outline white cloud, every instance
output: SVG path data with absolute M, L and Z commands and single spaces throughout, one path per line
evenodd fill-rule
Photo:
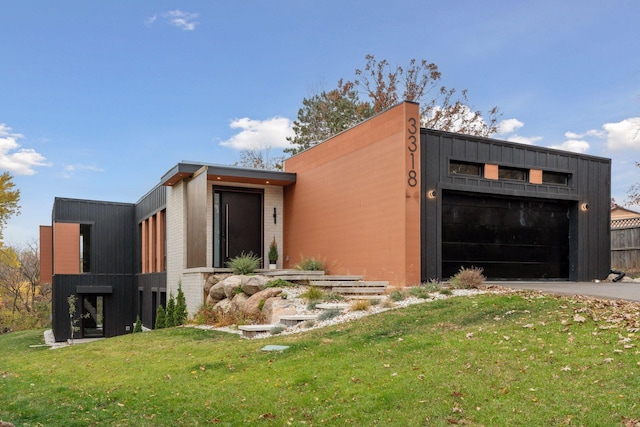
M 625 149 L 640 150 L 640 117 L 632 117 L 616 123 L 607 123 L 602 126 L 607 138 L 607 148 L 613 150 L 621 150 Z
M 514 118 L 501 121 L 498 125 L 498 129 L 496 133 L 498 136 L 508 141 L 523 144 L 529 145 L 533 145 L 539 141 L 543 138 L 538 136 L 530 137 L 523 136 L 513 133 L 517 130 L 523 127 L 524 123 L 517 119 Z
M 19 175 L 31 175 L 35 174 L 34 168 L 40 166 L 50 166 L 45 157 L 39 153 L 32 149 L 21 148 L 18 140 L 25 137 L 21 134 L 12 132 L 10 127 L 0 122 L 0 168 Z
M 292 123 L 289 119 L 282 117 L 275 117 L 263 121 L 246 118 L 235 119 L 230 124 L 231 129 L 240 129 L 240 132 L 227 140 L 220 143 L 220 145 L 240 150 L 246 149 L 285 148 L 290 146 L 290 142 L 286 140 L 287 137 L 293 136 Z
M 176 9 L 172 11 L 168 11 L 162 14 L 163 18 L 167 19 L 170 24 L 182 30 L 187 31 L 193 31 L 199 23 L 194 20 L 198 18 L 199 14 L 195 13 L 181 11 Z
M 515 135 L 511 135 L 506 138 L 507 141 L 519 143 L 529 145 L 533 145 L 537 142 L 543 139 L 542 138 L 542 137 L 537 136 L 533 137 L 527 137 L 514 134 Z
M 187 12 L 176 9 L 171 11 L 164 12 L 159 16 L 169 24 L 178 28 L 184 31 L 193 31 L 200 23 L 195 20 L 199 17 L 198 13 Z M 145 19 L 144 24 L 149 27 L 153 25 L 158 19 L 158 15 L 155 14 Z
M 144 22 L 146 26 L 150 26 L 154 24 L 157 19 L 157 15 L 153 15 L 153 16 L 148 17 Z
M 63 178 L 71 178 L 75 176 L 76 172 L 81 172 L 85 171 L 90 172 L 102 172 L 105 170 L 94 165 L 76 164 L 70 164 L 64 166 L 63 172 L 61 174 Z
M 553 145 L 549 147 L 552 148 L 578 153 L 585 153 L 590 149 L 590 145 L 587 141 L 575 139 L 570 139 L 559 145 Z M 565 136 L 570 135 L 577 135 L 570 132 L 566 132 Z
M 516 119 L 515 118 L 503 120 L 498 124 L 497 134 L 506 134 L 511 133 L 520 128 L 524 125 L 524 123 Z

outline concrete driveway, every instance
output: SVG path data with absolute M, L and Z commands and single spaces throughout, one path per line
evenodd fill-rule
M 566 281 L 560 282 L 548 282 L 544 281 L 534 282 L 511 282 L 489 281 L 485 283 L 514 289 L 537 290 L 550 293 L 566 295 L 581 295 L 640 302 L 640 283 L 634 282 L 616 282 L 618 283 L 602 282 L 598 283 L 592 282 L 570 282 Z

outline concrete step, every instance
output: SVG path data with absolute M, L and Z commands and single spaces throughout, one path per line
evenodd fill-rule
M 309 286 L 324 287 L 384 287 L 388 286 L 388 282 L 382 281 L 364 281 L 360 279 L 344 279 L 344 278 L 332 280 L 326 280 L 324 277 L 320 279 L 309 280 Z
M 379 287 L 363 287 L 343 286 L 338 287 L 333 287 L 332 292 L 340 294 L 367 294 L 372 295 L 381 294 L 385 293 L 387 288 L 378 286 Z
M 284 315 L 280 317 L 280 323 L 288 327 L 290 326 L 294 326 L 302 322 L 312 320 L 316 320 L 318 316 L 314 315 Z
M 256 335 L 263 332 L 267 332 L 279 325 L 273 324 L 258 324 L 256 325 L 242 325 L 238 326 L 238 330 L 242 331 L 242 336 L 248 338 L 252 338 Z
M 349 303 L 322 303 L 316 305 L 316 308 L 326 310 L 344 310 L 348 308 L 349 307 Z

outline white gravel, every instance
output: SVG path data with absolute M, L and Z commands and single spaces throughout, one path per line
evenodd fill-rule
M 367 311 L 362 310 L 354 311 L 345 310 L 344 312 L 330 319 L 321 321 L 315 320 L 310 327 L 310 322 L 302 322 L 295 326 L 288 327 L 278 334 L 281 335 L 288 335 L 321 328 L 346 322 L 354 321 L 366 316 L 400 308 L 404 308 L 408 306 L 448 298 L 452 296 L 467 296 L 485 293 L 486 291 L 475 289 L 461 289 L 452 291 L 451 295 L 446 295 L 439 293 L 431 293 L 427 299 L 411 297 L 393 303 L 392 307 L 385 307 L 382 301 L 376 305 L 371 305 Z M 294 298 L 297 314 L 313 314 L 318 315 L 324 310 L 307 310 L 307 304 L 304 299 L 296 297 L 306 290 L 302 287 L 286 288 L 284 291 L 289 299 Z M 241 335 L 241 331 L 237 329 L 237 325 L 222 327 L 214 327 L 210 325 L 194 325 L 193 327 L 202 329 L 213 330 Z M 266 332 L 257 335 L 251 339 L 259 339 L 274 336 Z M 353 301 L 348 300 L 344 302 L 349 303 Z

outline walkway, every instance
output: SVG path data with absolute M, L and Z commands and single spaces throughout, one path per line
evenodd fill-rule
M 544 281 L 528 282 L 511 282 L 489 281 L 484 283 L 510 288 L 517 289 L 537 290 L 554 294 L 571 295 L 581 295 L 640 302 L 640 283 L 632 282 L 619 282 L 615 283 L 605 282 L 570 282 L 566 281 L 560 282 L 548 282 Z

